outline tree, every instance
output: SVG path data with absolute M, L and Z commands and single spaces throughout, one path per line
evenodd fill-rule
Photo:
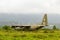
M 56 28 L 55 24 L 53 27 L 54 31 Z

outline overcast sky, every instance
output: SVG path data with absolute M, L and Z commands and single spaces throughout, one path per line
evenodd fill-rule
M 60 0 L 0 0 L 0 13 L 60 13 Z

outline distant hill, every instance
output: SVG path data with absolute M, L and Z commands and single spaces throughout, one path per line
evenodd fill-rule
M 31 25 L 34 24 L 40 24 L 44 15 L 42 14 L 8 14 L 4 13 L 6 14 L 2 13 L 4 14 L 0 13 L 0 25 L 9 25 L 18 24 L 22 25 L 27 24 L 25 25 L 29 24 Z M 48 14 L 48 20 L 49 24 L 60 24 L 60 14 Z

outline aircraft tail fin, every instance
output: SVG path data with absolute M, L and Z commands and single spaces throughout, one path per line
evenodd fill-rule
M 49 26 L 48 25 L 47 14 L 44 14 L 44 15 L 41 25 Z

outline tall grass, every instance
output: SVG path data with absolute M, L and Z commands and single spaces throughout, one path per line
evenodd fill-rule
M 22 31 L 14 30 L 7 26 L 3 26 L 2 30 L 1 28 L 0 31 L 0 40 L 60 40 L 60 30 L 54 30 L 56 29 L 52 30 L 48 29 L 43 29 L 32 31 Z
M 7 31 L 3 30 L 0 30 L 0 40 L 59 40 L 60 38 L 60 30 L 56 31 L 58 30 L 48 30 L 46 31 L 48 32 L 44 32 L 47 30 L 42 30 L 34 31 L 21 31 L 11 30 Z M 51 34 L 51 31 L 55 31 L 53 32 Z

